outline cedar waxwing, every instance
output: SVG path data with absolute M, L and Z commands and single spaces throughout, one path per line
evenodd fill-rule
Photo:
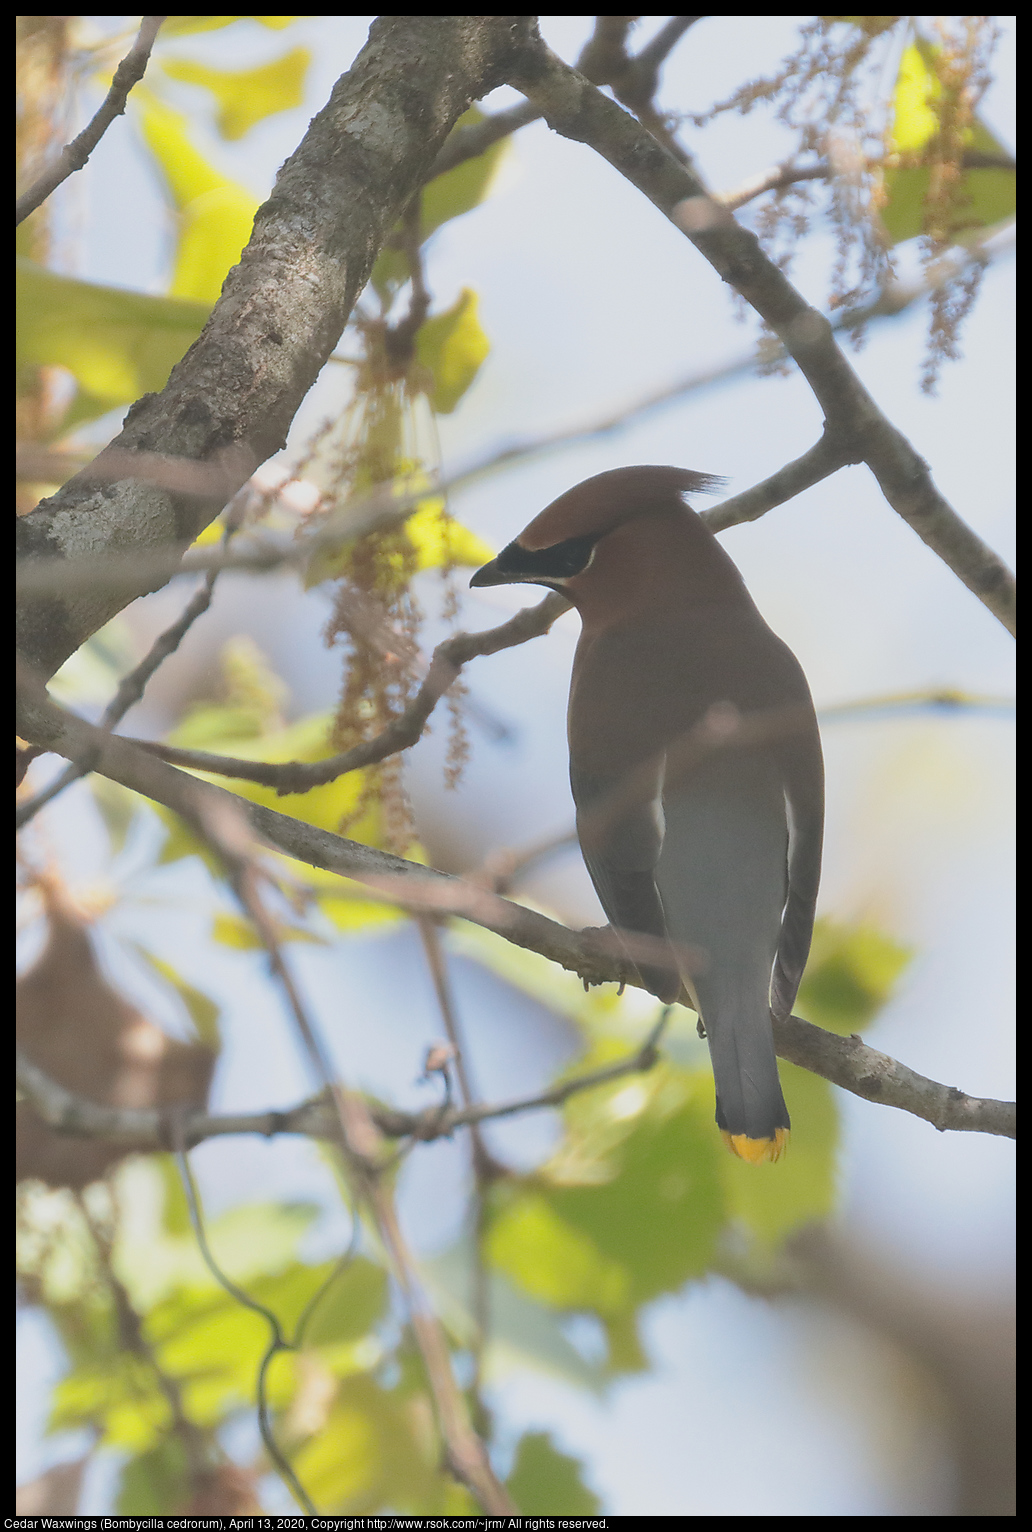
M 648 990 L 669 1004 L 685 989 L 707 1035 L 715 1079 L 717 1124 L 731 1150 L 752 1163 L 779 1158 L 791 1126 L 779 1079 L 770 1017 L 790 1014 L 808 956 L 818 888 L 823 830 L 823 763 L 817 723 L 805 675 L 790 649 L 766 626 L 733 562 L 682 494 L 714 488 L 719 479 L 674 467 L 638 466 L 598 474 L 559 497 L 469 583 L 475 587 L 507 583 L 538 583 L 560 592 L 580 610 L 582 629 L 574 660 L 568 714 L 571 782 L 583 857 L 609 922 Z

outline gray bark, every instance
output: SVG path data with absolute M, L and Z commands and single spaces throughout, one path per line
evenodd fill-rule
M 18 523 L 21 559 L 65 559 L 187 545 L 210 523 L 255 468 L 283 446 L 296 411 L 340 337 L 380 249 L 412 194 L 423 183 L 456 120 L 470 104 L 504 81 L 531 19 L 501 16 L 385 16 L 373 22 L 367 43 L 278 175 L 271 197 L 257 212 L 251 240 L 229 275 L 209 322 L 158 395 L 145 395 L 130 408 L 119 437 L 90 465 Z M 133 599 L 165 583 L 141 562 L 136 572 L 130 559 L 119 582 L 99 581 L 94 588 L 26 594 L 17 611 L 20 655 L 45 680 L 95 631 Z

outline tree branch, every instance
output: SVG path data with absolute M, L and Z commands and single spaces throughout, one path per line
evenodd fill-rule
M 209 321 L 159 395 L 146 395 L 130 409 L 119 438 L 101 453 L 90 474 L 75 476 L 17 524 L 23 558 L 69 558 L 129 547 L 142 554 L 193 541 L 260 464 L 283 446 L 295 412 L 336 344 L 384 241 L 427 174 L 454 123 L 470 103 L 503 82 L 509 61 L 529 23 L 514 16 L 382 16 L 373 22 L 367 44 L 280 171 L 270 199 L 258 210 L 250 242 L 228 277 Z M 34 670 L 47 677 L 98 628 L 131 600 L 163 584 L 166 574 L 39 599 L 26 597 L 19 612 L 19 646 Z M 186 460 L 208 476 L 194 493 L 152 481 L 145 467 L 124 464 L 125 453 Z M 97 487 L 111 453 L 123 459 L 111 483 Z
M 609 49 L 598 51 L 600 28 L 604 35 L 606 24 L 628 22 L 629 18 L 597 17 L 594 33 L 582 50 L 577 63 L 577 70 L 598 85 L 613 84 L 608 71 L 616 66 L 624 93 L 617 95 L 636 111 L 628 91 L 647 106 L 657 87 L 659 67 L 684 33 L 700 17 L 673 17 L 636 56 L 629 57 L 622 46 L 628 26 L 622 27 L 618 54 L 614 55 Z M 466 124 L 454 129 L 432 165 L 428 181 L 481 154 L 497 142 L 540 118 L 543 114 L 533 103 L 526 101 L 510 109 L 487 116 L 477 124 Z
M 565 428 L 545 435 L 519 440 L 472 461 L 449 478 L 449 488 L 454 489 L 515 462 L 613 434 L 696 391 L 720 385 L 757 370 L 757 357 L 754 349 L 734 359 L 692 374 L 624 405 L 620 409 L 582 425 Z M 856 308 L 843 309 L 829 317 L 833 331 L 851 331 L 861 324 L 894 318 L 953 279 L 976 259 L 986 259 L 986 251 L 980 247 L 975 252 L 965 251 L 956 256 L 946 257 L 916 282 L 894 282 L 885 286 L 872 301 Z M 715 532 L 736 523 L 725 518 L 725 506 L 736 503 L 731 501 L 701 514 Z M 781 346 L 767 360 L 776 363 L 789 355 Z M 843 464 L 838 461 L 825 471 L 830 474 Z M 1012 254 L 1014 244 L 1008 241 L 1005 247 Z M 995 245 L 993 258 L 1002 251 Z
M 774 1023 L 778 1055 L 869 1101 L 910 1111 L 941 1131 L 972 1131 L 1016 1139 L 1016 1103 L 972 1096 L 930 1080 L 862 1042 L 859 1037 L 841 1038 L 794 1016 Z M 378 1130 L 386 1136 L 428 1142 L 453 1135 L 456 1129 L 560 1105 L 576 1094 L 633 1073 L 647 1072 L 660 1058 L 654 1041 L 650 1040 L 639 1050 L 612 1065 L 569 1078 L 535 1095 L 499 1103 L 481 1103 L 467 1107 L 428 1107 L 416 1114 L 370 1103 L 369 1112 Z M 170 1108 L 133 1108 L 101 1106 L 69 1090 L 37 1067 L 20 1048 L 17 1055 L 17 1083 L 46 1123 L 56 1131 L 109 1140 L 142 1151 L 168 1148 Z M 332 1139 L 340 1135 L 335 1111 L 323 1094 L 289 1108 L 252 1113 L 216 1114 L 192 1111 L 182 1121 L 188 1148 L 214 1137 L 253 1133 L 269 1138 L 284 1134 Z
M 105 100 L 87 126 L 61 150 L 54 162 L 16 201 L 16 226 L 20 225 L 69 176 L 84 167 L 104 133 L 117 116 L 124 113 L 129 92 L 145 73 L 153 45 L 165 16 L 144 16 L 136 39 L 129 52 L 117 67 Z
M 282 990 L 302 1048 L 332 1107 L 338 1130 L 334 1136 L 343 1155 L 344 1167 L 371 1215 L 386 1252 L 392 1273 L 406 1300 L 409 1320 L 422 1356 L 448 1462 L 455 1476 L 473 1492 L 487 1513 L 509 1514 L 515 1509 L 493 1470 L 485 1445 L 472 1426 L 466 1402 L 454 1376 L 449 1346 L 440 1322 L 429 1301 L 396 1215 L 391 1186 L 383 1175 L 378 1134 L 364 1099 L 339 1081 L 282 952 L 275 925 L 261 898 L 258 848 L 239 799 L 212 798 L 199 783 L 194 783 L 194 819 L 209 847 L 224 864 L 232 888 L 267 953 L 271 969 Z M 289 1476 L 309 1513 L 315 1509 L 288 1465 Z M 181 1112 L 176 1120 L 177 1146 L 185 1158 Z M 281 1465 L 284 1461 L 277 1448 L 272 1455 Z
M 99 723 L 100 728 L 110 732 L 141 698 L 150 679 L 167 657 L 174 653 L 193 624 L 210 606 L 217 572 L 209 572 L 201 586 L 187 604 L 179 618 L 155 639 L 146 655 L 121 681 L 114 697 L 105 709 Z M 89 771 L 88 763 L 71 763 L 44 789 L 16 808 L 16 828 L 20 829 L 68 786 Z
M 73 760 L 92 757 L 94 770 L 172 809 L 198 830 L 198 804 L 230 804 L 266 844 L 305 863 L 363 882 L 389 902 L 414 911 L 465 918 L 553 961 L 590 983 L 617 982 L 641 987 L 633 966 L 602 943 L 463 880 L 327 832 L 258 805 L 249 804 L 225 790 L 196 780 L 57 707 L 29 678 L 16 727 L 22 738 Z M 939 1128 L 1011 1134 L 1014 1107 L 978 1099 L 928 1080 L 854 1039 L 841 1038 L 794 1017 L 775 1023 L 775 1042 L 780 1055 L 865 1098 L 911 1112 Z
M 570 603 L 557 593 L 550 593 L 536 607 L 523 609 L 498 627 L 475 634 L 456 634 L 436 647 L 427 676 L 418 692 L 403 712 L 375 737 L 323 761 L 268 763 L 138 740 L 131 742 L 169 764 L 274 787 L 279 795 L 300 793 L 333 781 L 348 772 L 379 762 L 416 744 L 435 705 L 457 679 L 465 663 L 476 656 L 489 655 L 546 633 L 557 618 L 570 609 Z
M 522 52 L 510 81 L 540 107 L 553 130 L 593 148 L 645 194 L 694 244 L 725 282 L 734 287 L 777 334 L 807 380 L 823 410 L 826 434 L 840 442 L 848 461 L 863 461 L 872 470 L 888 502 L 1010 631 L 1016 630 L 1014 577 L 1003 562 L 956 513 L 934 485 L 927 465 L 908 441 L 881 412 L 837 346 L 828 320 L 807 304 L 776 265 L 763 252 L 757 237 L 739 225 L 730 213 L 708 194 L 699 179 L 664 150 L 642 126 L 550 51 L 538 35 Z
M 791 162 L 773 166 L 756 175 L 749 177 L 737 187 L 713 194 L 714 199 L 732 213 L 769 190 L 780 190 L 808 181 L 830 179 L 835 173 L 825 160 L 811 166 L 801 167 Z M 1016 160 L 1007 154 L 992 154 L 968 150 L 961 155 L 961 164 L 964 169 L 1000 169 L 1016 171 Z M 865 161 L 868 171 L 884 162 L 872 158 Z

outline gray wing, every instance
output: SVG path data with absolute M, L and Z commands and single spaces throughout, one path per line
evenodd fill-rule
M 676 999 L 681 989 L 681 979 L 669 940 L 663 905 L 654 876 L 663 843 L 662 761 L 623 775 L 601 776 L 578 770 L 571 763 L 571 784 L 577 809 L 577 829 L 584 860 L 605 913 L 647 989 L 668 1004 Z
M 780 751 L 789 829 L 788 866 L 788 891 L 782 919 L 771 989 L 771 1008 L 777 1018 L 791 1014 L 809 954 L 821 871 L 824 813 L 824 767 L 818 728 L 815 715 L 811 724 L 784 745 Z

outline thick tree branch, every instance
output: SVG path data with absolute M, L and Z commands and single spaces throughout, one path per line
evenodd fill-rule
M 658 84 L 660 66 L 684 33 L 700 17 L 672 17 L 637 55 L 630 57 L 625 52 L 624 43 L 631 18 L 596 17 L 595 31 L 582 50 L 577 62 L 577 70 L 597 85 L 614 84 L 618 98 L 637 112 L 635 102 L 648 109 Z M 435 160 L 429 180 L 482 153 L 497 142 L 540 118 L 543 113 L 529 101 L 488 116 L 478 123 L 455 128 Z
M 22 554 L 28 559 L 98 554 L 129 548 L 140 553 L 194 540 L 262 461 L 283 446 L 294 414 L 334 347 L 386 237 L 427 175 L 453 124 L 470 103 L 503 82 L 528 20 L 509 16 L 383 16 L 373 22 L 368 42 L 277 177 L 271 197 L 257 213 L 251 240 L 229 275 L 210 319 L 159 395 L 146 395 L 130 409 L 120 435 L 93 467 L 95 477 L 77 475 L 18 523 Z M 163 576 L 23 602 L 19 616 L 19 648 L 34 670 L 48 677 L 96 629 L 134 598 L 163 584 Z M 109 451 L 188 461 L 208 474 L 195 493 L 151 481 L 145 468 L 121 467 L 111 483 L 97 487 Z
M 591 983 L 615 982 L 640 985 L 636 972 L 604 943 L 515 904 L 469 882 L 318 829 L 199 781 L 60 709 L 29 680 L 16 727 L 22 738 L 74 761 L 89 759 L 94 770 L 172 809 L 198 829 L 198 804 L 231 804 L 235 815 L 243 814 L 253 831 L 269 846 L 299 860 L 362 882 L 392 903 L 418 912 L 459 916 L 500 935 L 514 944 L 541 954 Z M 854 1039 L 841 1038 L 794 1017 L 774 1024 L 778 1054 L 865 1098 L 906 1110 L 940 1128 L 1013 1134 L 1013 1106 L 985 1101 L 928 1080 Z
M 807 303 L 763 251 L 756 236 L 740 226 L 728 211 L 707 194 L 701 182 L 657 143 L 636 121 L 560 59 L 537 37 L 522 53 L 510 81 L 541 109 L 553 130 L 593 148 L 645 194 L 694 244 L 724 280 L 734 287 L 778 335 L 808 381 L 825 414 L 825 435 L 841 446 L 846 461 L 867 463 L 889 503 L 1012 633 L 1016 627 L 1014 578 L 1004 563 L 955 512 L 934 485 L 927 464 L 880 410 L 835 343 L 830 322 Z

